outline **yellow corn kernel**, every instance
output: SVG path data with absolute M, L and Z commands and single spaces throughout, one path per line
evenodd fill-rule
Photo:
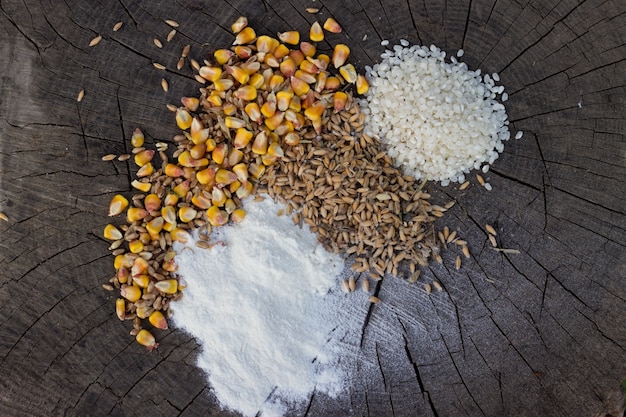
M 276 111 L 276 102 L 274 101 L 267 101 L 262 105 L 261 109 L 261 113 L 267 118 L 274 116 L 274 115 Z
M 125 319 L 126 311 L 126 303 L 124 299 L 119 297 L 116 301 L 116 314 L 119 319 L 123 321 Z
M 278 36 L 279 40 L 288 44 L 295 45 L 299 43 L 300 39 L 300 35 L 298 31 L 286 31 L 288 32 L 283 32 L 278 34 Z
M 238 111 L 237 106 L 236 106 L 232 103 L 225 103 L 222 107 L 222 109 L 223 113 L 227 116 L 233 116 Z
M 191 180 L 186 180 L 173 187 L 172 190 L 179 198 L 184 198 L 187 194 L 189 191 L 191 186 L 190 181 Z
M 326 81 L 328 77 L 328 73 L 326 71 L 322 71 L 317 75 L 317 79 L 314 88 L 316 92 L 320 93 L 324 90 Z
M 176 224 L 176 212 L 174 207 L 172 206 L 166 206 L 161 209 L 161 215 L 165 222 L 172 224 Z
M 262 118 L 261 111 L 257 103 L 255 102 L 251 102 L 246 105 L 244 109 L 249 118 L 259 124 L 262 123 Z
M 290 50 L 287 46 L 281 43 L 276 48 L 273 53 L 274 57 L 278 60 L 282 59 L 289 54 Z
M 257 164 L 258 163 L 251 163 L 248 169 L 250 174 L 253 178 L 258 179 L 264 174 L 265 170 L 265 166 Z
M 288 121 L 284 120 L 274 131 L 273 133 L 274 133 L 278 136 L 283 136 L 288 133 L 293 131 L 294 127 L 292 123 Z
M 294 74 L 296 69 L 296 65 L 294 61 L 291 57 L 287 57 L 280 63 L 279 68 L 281 73 L 286 77 L 290 77 Z
M 206 98 L 207 102 L 213 106 L 218 107 L 222 105 L 223 101 L 219 94 L 215 90 Z
M 131 137 L 131 145 L 136 148 L 141 147 L 143 146 L 144 142 L 144 135 L 140 129 L 136 128 L 133 133 Z
M 176 223 L 173 223 L 165 222 L 162 230 L 168 232 L 169 232 L 173 231 L 176 227 L 177 226 Z
M 316 42 L 320 42 L 324 40 L 324 34 L 321 26 L 318 21 L 314 22 L 310 29 L 309 37 L 311 41 Z
M 234 85 L 234 81 L 233 80 L 224 78 L 225 79 L 220 79 L 214 82 L 214 86 L 215 90 L 219 92 L 228 90 Z
M 158 195 L 152 193 L 147 195 L 144 199 L 144 207 L 149 213 L 152 212 L 159 210 L 161 205 L 161 200 Z
M 274 156 L 270 156 L 267 154 L 261 156 L 261 160 L 263 165 L 266 166 L 270 166 L 276 163 L 276 162 L 278 158 Z
M 195 97 L 182 97 L 181 100 L 182 105 L 190 112 L 194 112 L 198 109 L 199 105 L 199 99 Z
M 222 142 L 213 150 L 211 155 L 212 159 L 216 164 L 221 165 L 224 161 L 228 152 L 228 146 L 226 143 Z
M 316 133 L 321 134 L 322 126 L 322 118 L 318 118 L 311 121 L 313 127 Z
M 243 159 L 244 155 L 244 153 L 238 149 L 232 149 L 229 154 L 227 158 L 227 165 L 229 166 L 233 166 L 239 163 Z
M 240 187 L 236 190 L 236 194 L 238 198 L 243 199 L 251 195 L 253 190 L 253 184 L 249 182 L 244 182 L 246 183 L 242 183 Z
M 248 19 L 244 16 L 240 16 L 231 26 L 231 31 L 232 29 L 233 33 L 238 33 L 242 31 L 248 24 Z
M 127 283 L 129 279 L 130 275 L 128 268 L 122 267 L 120 267 L 117 271 L 116 275 L 119 283 L 122 284 Z
M 266 35 L 262 35 L 257 38 L 256 43 L 257 52 L 265 54 L 270 53 L 272 49 L 272 38 Z
M 193 119 L 192 118 L 190 113 L 185 109 L 178 108 L 176 112 L 176 119 L 177 125 L 181 130 L 185 130 L 189 128 L 191 125 Z
M 173 255 L 170 257 L 167 255 L 172 254 L 176 254 L 173 252 L 168 252 L 161 266 L 163 269 L 169 272 L 175 272 L 178 268 L 177 263 L 176 265 L 175 259 Z
M 329 90 L 335 90 L 339 88 L 341 84 L 341 80 L 337 77 L 333 76 L 331 76 L 327 78 L 324 89 Z
M 136 275 L 132 277 L 133 283 L 139 287 L 142 288 L 147 288 L 150 282 L 150 278 L 149 275 L 145 274 L 140 274 L 142 275 Z
M 254 86 L 250 85 L 245 85 L 236 90 L 234 94 L 235 96 L 236 97 L 242 100 L 249 101 L 256 99 L 257 95 L 257 90 Z
M 123 235 L 120 230 L 115 227 L 115 226 L 111 224 L 107 224 L 104 229 L 104 233 L 103 234 L 104 238 L 111 240 L 117 240 L 122 239 Z
M 220 226 L 225 225 L 228 221 L 228 214 L 225 210 L 221 210 L 216 206 L 211 206 L 207 211 L 207 216 L 209 223 L 213 226 Z
M 256 38 L 256 32 L 250 27 L 245 27 L 238 33 L 233 43 L 233 45 L 241 45 L 253 43 Z
M 142 177 L 146 177 L 152 175 L 154 172 L 154 168 L 152 164 L 148 163 L 144 165 L 137 171 L 136 176 L 140 178 Z
M 320 72 L 320 68 L 315 65 L 316 64 L 308 59 L 303 61 L 302 61 L 300 65 L 299 66 L 300 69 L 304 71 L 312 74 L 316 74 Z
M 163 200 L 163 205 L 166 206 L 175 206 L 178 202 L 179 198 L 176 194 L 172 193 L 167 193 L 169 194 L 166 194 Z
M 220 67 L 212 66 L 202 66 L 199 70 L 199 75 L 203 78 L 209 81 L 214 82 L 220 79 L 220 78 L 222 74 L 222 70 Z
M 276 93 L 276 99 L 277 109 L 282 112 L 286 111 L 289 107 L 290 102 L 294 94 L 294 92 L 290 90 L 284 90 Z
M 149 213 L 145 209 L 141 208 L 134 207 L 130 207 L 127 212 L 127 221 L 130 223 L 140 220 L 146 217 Z
M 206 196 L 203 194 L 197 194 L 199 195 L 194 195 L 192 198 L 192 203 L 197 207 L 204 210 L 208 209 L 212 204 L 211 199 Z
M 314 84 L 317 80 L 317 78 L 312 74 L 300 69 L 295 72 L 294 76 L 299 79 L 307 83 L 308 84 Z
M 240 187 L 241 186 L 241 182 L 238 180 L 235 181 L 229 185 L 228 190 L 230 191 L 231 195 L 235 193 Z
M 243 85 L 247 83 L 249 79 L 249 74 L 239 66 L 225 66 L 226 71 L 238 82 Z
M 184 151 L 179 155 L 178 160 L 179 164 L 185 167 L 193 167 L 191 168 L 206 166 L 209 162 L 207 158 L 194 159 L 189 151 Z
M 136 336 L 136 341 L 140 344 L 146 347 L 148 351 L 152 351 L 153 349 L 158 348 L 158 342 L 157 344 L 154 337 L 147 329 L 141 329 Z
M 346 93 L 342 91 L 336 91 L 334 94 L 333 98 L 334 110 L 335 113 L 341 112 L 345 107 L 348 97 Z
M 134 188 L 143 192 L 148 192 L 151 188 L 151 184 L 148 182 L 142 182 L 137 180 L 133 180 L 131 183 L 131 186 L 135 187 Z
M 271 90 L 275 90 L 279 89 L 282 85 L 284 83 L 285 79 L 281 74 L 275 74 L 270 77 L 268 84 L 269 89 Z
M 205 143 L 202 143 L 195 145 L 189 149 L 189 155 L 195 160 L 201 160 L 206 154 L 206 152 L 207 148 Z M 181 176 L 185 176 L 185 169 L 188 168 L 193 170 L 192 167 L 185 167 L 180 169 L 183 171 Z
M 144 150 L 134 155 L 134 158 L 135 164 L 140 167 L 144 166 L 146 164 L 152 160 L 155 153 L 155 151 L 153 150 Z
M 191 132 L 190 138 L 191 136 L 191 140 L 195 145 L 200 144 L 206 142 L 209 136 L 209 130 L 210 129 L 206 128 L 205 129 L 201 129 L 192 133 Z
M 273 56 L 274 55 L 269 53 L 267 54 L 266 54 L 263 62 L 267 65 L 272 68 L 279 68 L 280 62 L 277 58 Z
M 228 49 L 219 49 L 214 52 L 214 56 L 217 63 L 221 65 L 225 64 L 231 59 L 234 54 L 234 52 Z
M 145 225 L 146 229 L 150 235 L 153 240 L 158 240 L 158 235 L 163 228 L 165 222 L 163 218 L 163 217 L 160 216 L 153 219 Z M 154 237 L 157 237 L 157 239 L 154 239 Z
M 357 75 L 356 70 L 352 64 L 347 64 L 340 67 L 339 71 L 341 75 L 344 79 L 346 81 L 349 83 L 353 83 L 357 80 Z
M 252 86 L 258 90 L 263 88 L 265 81 L 263 76 L 261 73 L 251 74 L 248 84 Z
M 284 152 L 279 143 L 275 142 L 273 142 L 268 146 L 267 155 L 270 157 L 274 157 L 281 158 L 284 156 Z
M 223 205 L 227 199 L 227 197 L 223 189 L 217 187 L 213 187 L 211 194 L 212 198 L 212 204 L 215 206 L 219 207 L 223 206 Z
M 164 172 L 167 176 L 176 178 L 184 175 L 184 172 L 182 168 L 177 165 L 171 163 L 167 163 Z
M 178 228 L 174 228 L 174 229 L 170 231 L 170 237 L 171 237 L 173 241 L 177 241 L 182 243 L 186 243 L 191 237 L 190 233 L 188 232 L 184 229 Z
M 132 285 L 122 285 L 120 292 L 120 295 L 127 300 L 131 302 L 135 302 L 136 301 L 141 297 L 142 293 L 141 289 L 137 286 Z
M 342 30 L 341 26 L 338 23 L 334 18 L 330 17 L 328 18 L 327 18 L 323 26 L 324 29 L 332 33 L 340 33 Z
M 125 256 L 123 255 L 117 255 L 114 259 L 114 267 L 117 271 L 118 270 L 121 268 L 122 268 L 122 263 L 124 262 L 125 258 Z
M 242 59 L 247 59 L 251 57 L 252 55 L 252 51 L 250 47 L 240 45 L 235 47 L 235 51 L 234 51 L 237 56 Z
M 128 246 L 131 253 L 137 253 L 142 252 L 144 248 L 144 244 L 139 240 L 132 240 L 134 241 L 129 242 Z
M 149 264 L 147 260 L 141 257 L 138 257 L 133 260 L 131 268 L 131 272 L 132 276 L 146 274 L 149 268 Z
M 217 184 L 223 185 L 227 185 L 232 183 L 238 179 L 237 175 L 233 172 L 226 169 L 219 169 L 216 173 L 215 180 Z
M 228 198 L 225 203 L 224 206 L 224 210 L 230 215 L 237 207 L 235 202 L 230 198 Z
M 300 112 L 301 110 L 301 101 L 299 97 L 295 96 L 291 99 L 289 109 L 295 112 Z
M 348 46 L 344 44 L 337 44 L 334 48 L 332 56 L 332 60 L 334 68 L 339 68 L 343 66 L 347 60 L 350 53 L 350 50 Z
M 239 118 L 230 116 L 228 116 L 224 118 L 224 123 L 226 127 L 234 129 L 241 128 L 245 127 L 245 121 Z
M 216 170 L 216 169 L 212 167 L 207 168 L 200 171 L 196 172 L 196 178 L 199 183 L 203 185 L 206 185 L 214 181 Z
M 290 79 L 291 88 L 292 88 L 295 95 L 301 97 L 305 95 L 309 92 L 310 88 L 309 84 L 302 80 L 293 76 Z
M 241 223 L 244 219 L 246 215 L 246 211 L 244 209 L 240 208 L 239 209 L 235 209 L 231 214 L 231 218 L 234 223 Z
M 308 42 L 301 42 L 300 45 L 300 49 L 303 54 L 305 58 L 308 57 L 313 57 L 316 52 L 316 46 Z
M 321 101 L 317 101 L 311 106 L 305 110 L 305 117 L 313 121 L 314 120 L 321 119 L 322 116 L 326 108 L 326 107 L 325 103 Z
M 208 139 L 207 139 L 205 143 L 206 147 L 206 152 L 211 152 L 215 149 L 217 145 L 214 139 L 210 138 Z
M 187 223 L 195 219 L 197 212 L 196 210 L 191 207 L 184 206 L 179 208 L 178 215 L 179 217 L 182 222 Z
M 303 60 L 304 61 L 306 59 L 304 54 L 301 50 L 297 49 L 298 50 L 291 50 L 288 55 L 295 62 L 296 66 L 299 66 Z
M 265 131 L 261 131 L 255 138 L 251 148 L 253 153 L 257 154 L 262 155 L 266 153 L 268 145 L 268 136 Z
M 284 112 L 276 112 L 272 117 L 266 118 L 264 122 L 265 126 L 271 130 L 273 130 L 277 128 L 282 122 L 284 118 Z
M 149 322 L 156 328 L 164 330 L 168 328 L 167 320 L 161 311 L 155 310 L 157 311 L 152 312 L 148 318 Z
M 243 183 L 246 183 L 248 179 L 248 169 L 246 164 L 244 163 L 238 163 L 232 167 L 232 170 L 235 174 L 238 180 Z
M 298 133 L 294 132 L 290 132 L 285 135 L 283 139 L 284 143 L 288 145 L 293 146 L 297 145 L 300 141 L 300 136 Z
M 357 93 L 363 95 L 361 94 L 366 94 L 369 89 L 369 84 L 367 80 L 364 76 L 359 74 L 357 77 L 356 81 L 356 85 Z
M 241 69 L 251 77 L 253 75 L 259 72 L 261 65 L 261 63 L 257 61 L 250 60 L 250 61 L 245 62 L 240 65 Z

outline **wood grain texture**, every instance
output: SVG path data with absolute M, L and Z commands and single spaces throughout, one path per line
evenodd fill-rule
M 316 18 L 337 17 L 345 31 L 332 39 L 352 46 L 352 60 L 360 69 L 379 61 L 381 39 L 436 45 L 451 53 L 463 47 L 468 66 L 499 74 L 510 96 L 506 105 L 512 129 L 525 131 L 523 140 L 511 140 L 486 177 L 495 190 L 429 187 L 433 195 L 458 201 L 439 226 L 447 225 L 469 241 L 473 259 L 464 259 L 461 271 L 453 267 L 458 250 L 445 251 L 443 264 L 430 265 L 415 286 L 387 277 L 377 289 L 382 302 L 363 316 L 361 303 L 345 313 L 364 323 L 358 346 L 351 346 L 357 359 L 354 377 L 345 393 L 335 400 L 317 393 L 292 415 L 417 416 L 624 416 L 620 383 L 626 376 L 626 18 L 621 0 L 469 1 L 279 0 L 86 1 L 1 0 L 0 11 L 0 210 L 10 218 L 0 224 L 0 416 L 213 416 L 236 415 L 220 410 L 203 373 L 193 365 L 200 348 L 190 336 L 176 329 L 159 333 L 160 348 L 150 355 L 127 334 L 131 327 L 114 317 L 114 295 L 100 288 L 113 273 L 112 259 L 101 236 L 109 200 L 117 192 L 129 194 L 134 167 L 126 162 L 102 162 L 101 155 L 127 152 L 133 128 L 142 127 L 148 143 L 170 140 L 177 130 L 166 104 L 197 93 L 198 86 L 188 65 L 180 71 L 175 67 L 183 45 L 191 44 L 191 57 L 200 60 L 210 51 L 231 44 L 230 24 L 243 13 L 258 32 L 271 34 L 293 28 L 304 32 Z M 496 226 L 501 247 L 520 249 L 520 254 L 495 253 L 490 247 L 484 224 Z M 172 18 L 181 24 L 171 43 L 164 40 L 170 29 L 163 20 Z M 445 290 L 426 295 L 422 284 L 437 279 Z M 318 17 L 304 11 L 313 5 L 322 9 Z M 170 83 L 167 94 L 159 87 L 162 77 Z M 87 46 L 96 35 L 104 37 L 98 46 Z M 154 69 L 153 61 L 167 65 L 165 72 Z M 153 46 L 155 36 L 165 44 L 161 50 Z M 125 24 L 118 32 L 111 30 L 118 20 Z M 80 104 L 75 99 L 82 88 L 86 93 Z M 318 48 L 328 51 L 330 44 L 323 41 Z

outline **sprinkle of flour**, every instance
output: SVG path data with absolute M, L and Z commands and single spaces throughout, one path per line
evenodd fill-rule
M 179 275 L 188 283 L 183 299 L 171 305 L 175 325 L 192 334 L 203 347 L 197 363 L 207 374 L 212 391 L 223 406 L 249 416 L 281 415 L 290 407 L 302 405 L 314 390 L 335 397 L 345 388 L 346 369 L 339 364 L 341 337 L 347 323 L 342 323 L 341 304 L 345 297 L 338 284 L 338 278 L 344 269 L 342 258 L 325 251 L 308 227 L 300 228 L 294 225 L 290 217 L 276 214 L 281 207 L 268 199 L 258 203 L 246 202 L 247 216 L 241 224 L 227 226 L 216 229 L 211 236 L 211 243 L 224 242 L 209 249 L 198 248 L 192 240 L 185 245 L 175 244 Z

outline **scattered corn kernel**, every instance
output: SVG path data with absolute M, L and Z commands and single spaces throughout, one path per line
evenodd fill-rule
M 158 342 L 157 344 L 154 337 L 147 329 L 141 329 L 136 336 L 136 341 L 140 344 L 146 347 L 148 351 L 152 351 L 153 349 L 158 348 Z

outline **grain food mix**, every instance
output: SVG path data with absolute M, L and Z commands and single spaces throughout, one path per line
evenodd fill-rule
M 179 279 L 173 244 L 190 242 L 192 229 L 198 229 L 196 247 L 210 250 L 212 228 L 243 221 L 247 212 L 241 200 L 263 191 L 282 203 L 295 224 L 307 224 L 327 250 L 347 256 L 356 274 L 367 274 L 363 285 L 369 290 L 369 278 L 379 280 L 387 273 L 416 282 L 420 265 L 427 265 L 430 257 L 442 261 L 433 222 L 454 204 L 430 204 L 430 195 L 422 189 L 425 180 L 462 181 L 466 171 L 484 162 L 492 163 L 508 135 L 504 106 L 494 104 L 494 95 L 503 91 L 494 85 L 495 76 L 481 84 L 477 73 L 469 72 L 464 64 L 449 66 L 438 49 L 401 46 L 383 55 L 383 63 L 367 69 L 368 77 L 361 76 L 349 62 L 350 48 L 338 42 L 330 54 L 318 53 L 316 43 L 342 30 L 334 19 L 312 26 L 307 42 L 295 30 L 277 34 L 277 38 L 257 34 L 243 16 L 231 26 L 236 38 L 231 47 L 217 50 L 201 63 L 189 57 L 190 45 L 184 47 L 176 66 L 180 68 L 188 60 L 201 87 L 199 97 L 182 97 L 180 106 L 168 105 L 182 133 L 174 137 L 175 150 L 168 155 L 168 143 L 158 142 L 155 150 L 145 148 L 143 131 L 136 129 L 131 137 L 132 153 L 116 157 L 120 161 L 132 158 L 138 170 L 132 185 L 138 192 L 130 199 L 118 194 L 110 201 L 109 216 L 127 215 L 124 225 L 107 224 L 103 236 L 110 240 L 116 273 L 106 288 L 120 290 L 115 309 L 120 320 L 133 320 L 132 335 L 150 350 L 158 345 L 151 331 L 144 328 L 148 321 L 153 328 L 166 329 L 171 302 L 181 298 L 185 283 Z M 420 119 L 410 108 L 398 112 L 396 93 L 386 98 L 390 88 L 401 92 L 405 100 L 423 100 L 418 106 L 422 111 L 427 102 L 432 107 L 442 99 L 450 114 L 442 111 L 438 121 Z M 473 129 L 471 144 L 444 145 L 457 129 L 468 133 Z M 420 91 L 404 90 L 408 71 L 424 74 Z M 407 131 L 415 137 L 416 129 L 406 122 L 410 117 L 421 121 L 421 145 L 406 140 Z M 454 117 L 469 114 L 474 117 L 467 127 Z M 450 240 L 463 248 L 463 253 L 470 256 L 465 242 L 456 237 Z M 352 292 L 355 277 L 344 285 Z M 417 157 L 416 148 L 420 147 L 429 151 Z M 115 155 L 108 154 L 102 160 L 115 161 Z M 428 157 L 426 168 L 416 165 Z M 372 303 L 381 302 L 374 294 L 369 298 Z M 165 65 L 153 63 L 156 69 L 167 69 Z M 354 99 L 351 85 L 361 99 Z M 438 93 L 450 90 L 452 97 Z M 167 91 L 166 79 L 160 87 Z

